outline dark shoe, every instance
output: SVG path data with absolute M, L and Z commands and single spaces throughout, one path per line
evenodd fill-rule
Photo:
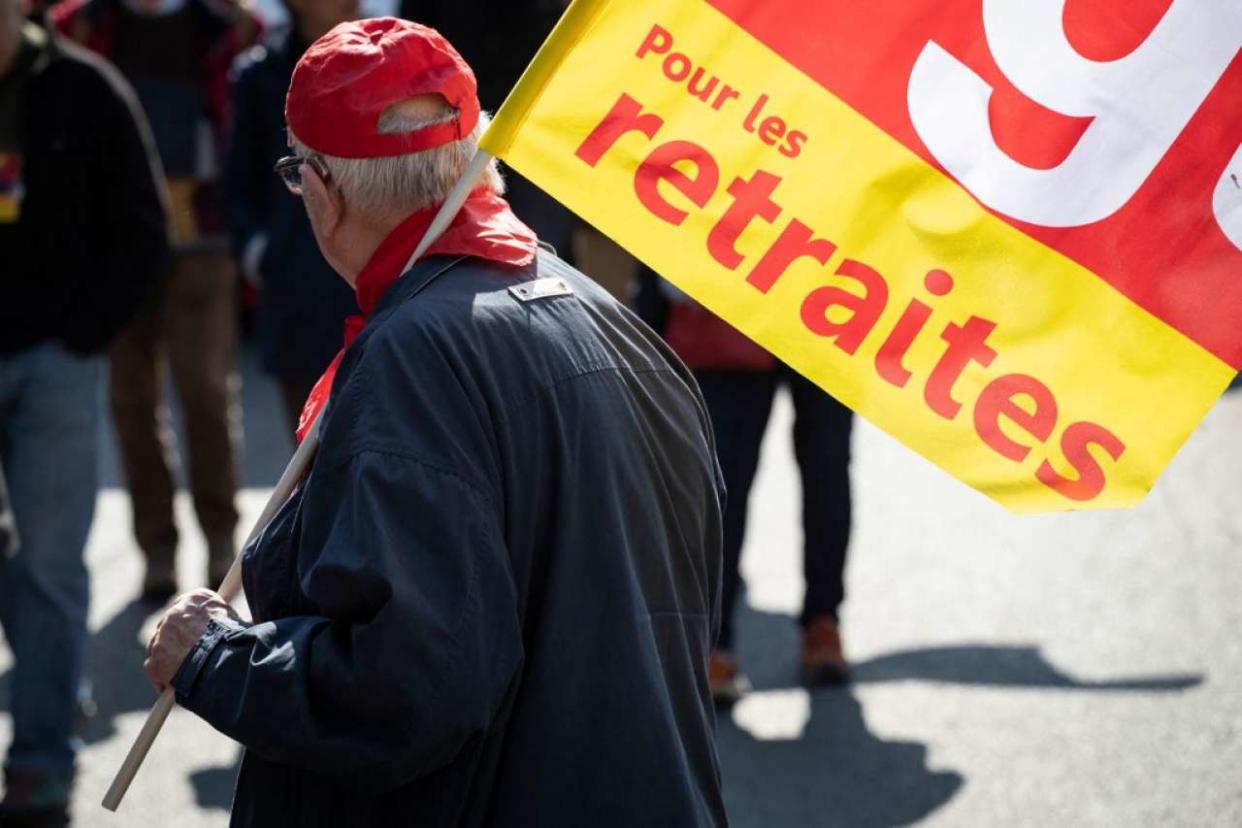
M 236 553 L 235 547 L 231 539 L 229 540 L 210 542 L 208 546 L 208 568 L 207 572 L 208 588 L 216 590 L 220 587 L 233 563 Z
M 846 683 L 849 678 L 849 663 L 844 656 L 838 624 L 832 617 L 822 616 L 811 620 L 804 629 L 802 634 L 799 663 L 803 683 L 810 686 L 832 686 Z
M 731 655 L 724 651 L 717 650 L 711 653 L 708 666 L 709 687 L 712 699 L 715 704 L 722 707 L 731 706 L 742 698 L 750 689 L 750 684 L 747 678 L 739 672 Z
M 141 600 L 147 604 L 161 606 L 171 600 L 178 592 L 178 586 L 173 562 L 165 563 L 148 562 L 142 586 Z
M 5 798 L 0 804 L 0 828 L 64 828 L 69 825 L 68 803 L 72 786 L 72 778 L 68 776 L 52 775 L 36 771 L 8 769 L 5 774 Z
M 55 806 L 44 808 L 16 808 L 0 802 L 0 828 L 68 828 L 70 821 L 68 810 L 66 806 Z

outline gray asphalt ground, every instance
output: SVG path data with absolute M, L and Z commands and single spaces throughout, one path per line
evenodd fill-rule
M 739 655 L 756 691 L 720 720 L 719 747 L 731 823 L 742 828 L 816 826 L 1241 826 L 1242 818 L 1242 392 L 1219 403 L 1144 504 L 1132 511 L 1014 518 L 869 426 L 860 423 L 855 436 L 856 530 L 851 551 L 844 629 L 856 676 L 851 689 L 805 692 L 794 678 L 795 616 L 801 599 L 798 482 L 789 442 L 790 410 L 780 400 L 766 443 L 744 562 L 750 592 L 739 628 Z M 142 567 L 128 532 L 127 503 L 110 458 L 88 551 L 94 594 L 91 662 L 100 713 L 87 729 L 75 813 L 81 826 L 224 826 L 239 749 L 190 715 L 176 710 L 118 815 L 108 814 L 97 803 L 155 697 L 140 675 L 141 641 L 151 622 L 134 602 Z M 248 364 L 245 381 L 247 464 L 243 524 L 253 520 L 288 451 L 272 390 Z M 183 582 L 198 585 L 205 556 L 188 501 L 180 501 Z M 0 691 L 7 685 L 8 655 L 0 649 Z M 0 714 L 0 740 L 8 740 L 8 714 Z

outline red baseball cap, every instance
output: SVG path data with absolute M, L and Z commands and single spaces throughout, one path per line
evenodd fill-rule
M 475 75 L 459 54 L 436 30 L 398 18 L 387 17 L 340 23 L 310 46 L 296 65 L 285 102 L 285 117 L 291 131 L 308 147 L 323 154 L 343 158 L 389 157 L 430 149 L 467 137 L 478 122 L 480 110 Z M 378 119 L 392 105 L 426 94 L 440 94 L 458 113 L 453 120 L 398 134 L 379 134 Z

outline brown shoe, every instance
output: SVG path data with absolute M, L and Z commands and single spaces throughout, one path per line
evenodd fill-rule
M 844 656 L 838 624 L 830 616 L 820 616 L 811 620 L 804 629 L 802 635 L 799 662 L 803 683 L 812 686 L 827 686 L 844 684 L 849 678 L 849 663 Z
M 729 706 L 737 702 L 751 688 L 748 679 L 739 672 L 731 655 L 725 651 L 717 650 L 711 653 L 708 665 L 709 688 L 713 702 L 719 706 Z

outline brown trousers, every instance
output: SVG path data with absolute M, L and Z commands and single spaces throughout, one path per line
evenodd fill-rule
M 236 394 L 239 383 L 234 365 L 237 316 L 234 266 L 227 254 L 212 252 L 177 252 L 173 270 L 159 306 L 135 319 L 112 345 L 110 388 L 111 405 L 125 474 L 132 500 L 134 534 L 150 563 L 171 563 L 179 539 L 173 516 L 173 435 L 163 387 L 163 365 L 165 356 L 183 414 L 188 448 L 188 477 L 197 518 L 211 548 L 231 549 L 238 516 L 234 502 L 237 486 L 235 455 L 238 424 Z

